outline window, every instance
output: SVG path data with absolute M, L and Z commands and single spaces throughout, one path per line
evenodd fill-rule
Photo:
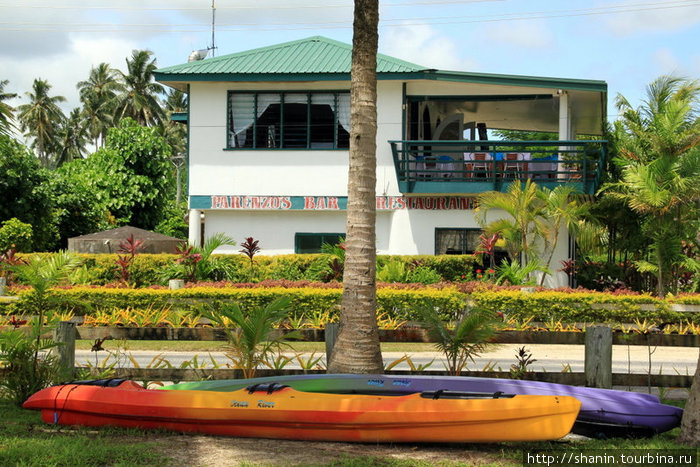
M 435 254 L 473 254 L 479 250 L 480 241 L 480 237 L 484 232 L 479 229 L 453 228 L 436 228 L 435 239 Z M 507 258 L 507 252 L 498 246 L 494 248 L 495 264 L 499 265 L 503 260 Z
M 326 243 L 333 245 L 335 245 L 344 241 L 345 234 L 333 233 L 295 233 L 295 253 L 301 254 L 306 253 L 320 253 L 322 245 Z
M 350 113 L 350 92 L 279 92 L 272 93 L 262 92 L 229 92 L 228 101 L 229 107 L 227 148 L 280 149 L 347 149 L 349 145 Z

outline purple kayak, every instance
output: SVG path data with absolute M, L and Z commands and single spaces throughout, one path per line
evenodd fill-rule
M 591 437 L 642 437 L 664 432 L 679 426 L 683 412 L 681 408 L 664 404 L 655 395 L 615 390 L 582 387 L 536 381 L 454 376 L 312 374 L 229 380 L 221 380 L 181 383 L 162 387 L 166 390 L 183 390 L 234 391 L 257 384 L 268 384 L 273 382 L 287 385 L 299 391 L 310 392 L 356 394 L 402 394 L 441 390 L 462 392 L 527 395 L 552 395 L 573 396 L 582 402 L 582 408 L 571 432 Z

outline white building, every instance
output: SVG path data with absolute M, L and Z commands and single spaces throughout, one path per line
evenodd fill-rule
M 445 71 L 430 69 L 380 54 L 378 58 L 377 209 L 377 248 L 379 254 L 416 254 L 473 253 L 480 231 L 473 214 L 475 196 L 483 191 L 502 190 L 511 182 L 530 178 L 548 187 L 571 182 L 583 193 L 592 194 L 598 185 L 606 146 L 599 141 L 580 141 L 580 135 L 601 135 L 606 111 L 606 82 L 598 81 Z M 344 234 L 347 196 L 351 46 L 322 37 L 310 38 L 160 69 L 156 73 L 157 81 L 188 93 L 190 242 L 199 243 L 203 228 L 204 237 L 221 231 L 240 241 L 249 235 L 259 240 L 265 254 L 318 252 L 321 244 Z M 546 142 L 487 140 L 493 129 L 553 132 L 559 140 Z M 572 256 L 570 242 L 560 240 L 552 265 Z M 549 285 L 564 285 L 567 277 L 560 272 Z

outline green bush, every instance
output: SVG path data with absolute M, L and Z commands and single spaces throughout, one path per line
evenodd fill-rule
M 12 249 L 14 249 L 19 252 L 30 252 L 32 249 L 32 244 L 33 230 L 31 225 L 23 222 L 16 218 L 12 218 L 3 222 L 0 228 L 0 253 Z

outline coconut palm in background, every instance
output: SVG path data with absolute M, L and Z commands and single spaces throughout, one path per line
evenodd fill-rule
M 5 102 L 3 102 L 18 96 L 14 93 L 5 93 L 4 88 L 10 82 L 7 80 L 2 80 L 0 83 L 0 135 L 9 135 L 14 128 L 13 119 L 14 121 L 14 108 Z
M 694 258 L 683 254 L 683 243 L 693 242 L 700 225 L 700 120 L 698 116 L 698 100 L 700 96 L 700 82 L 685 80 L 669 76 L 662 76 L 648 86 L 644 104 L 635 110 L 623 96 L 617 96 L 617 106 L 623 116 L 615 125 L 616 136 L 619 141 L 619 156 L 615 161 L 622 169 L 621 181 L 603 186 L 605 194 L 625 201 L 632 210 L 642 216 L 642 231 L 652 242 L 651 261 L 636 261 L 637 266 L 641 271 L 654 273 L 658 280 L 657 294 L 662 298 L 668 289 L 676 290 L 679 273 L 685 271 L 700 273 L 700 263 Z
M 80 108 L 75 108 L 71 112 L 67 119 L 63 120 L 57 131 L 56 139 L 55 160 L 55 166 L 58 167 L 67 162 L 84 157 L 87 142 L 89 141 L 88 127 L 85 123 L 84 115 Z
M 62 96 L 50 96 L 49 92 L 52 86 L 45 80 L 35 78 L 31 92 L 24 93 L 29 97 L 30 102 L 17 107 L 21 129 L 27 137 L 32 138 L 32 146 L 36 151 L 40 161 L 44 167 L 49 167 L 51 163 L 51 152 L 55 145 L 57 132 L 65 116 L 58 104 L 67 100 Z
M 124 89 L 119 80 L 119 72 L 103 62 L 91 69 L 88 80 L 78 82 L 76 86 L 79 92 L 84 114 L 90 135 L 96 148 L 103 146 L 106 138 L 107 130 L 114 125 L 115 98 Z
M 163 119 L 164 115 L 158 98 L 164 91 L 162 86 L 154 81 L 154 72 L 157 68 L 156 59 L 152 57 L 152 52 L 145 50 L 134 50 L 130 59 L 126 59 L 127 69 L 126 73 L 120 71 L 120 80 L 123 85 L 123 91 L 116 96 L 116 111 L 115 115 L 118 120 L 129 117 L 137 121 L 140 125 L 153 126 L 159 124 Z

